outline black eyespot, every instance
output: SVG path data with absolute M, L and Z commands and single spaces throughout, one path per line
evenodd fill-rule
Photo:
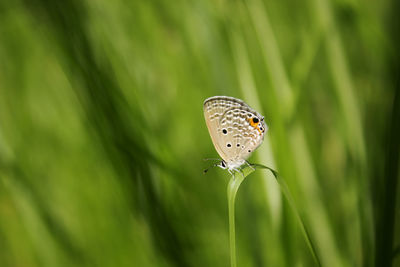
M 249 154 L 251 151 L 252 150 L 248 150 Z
M 247 114 L 249 118 L 253 116 L 251 115 L 253 114 L 249 113 Z
M 259 121 L 260 120 L 256 117 L 253 118 L 253 123 L 258 123 Z
M 227 147 L 231 147 L 231 144 L 229 143 L 228 142 Z
M 223 134 L 227 134 L 227 130 L 225 129 L 222 130 Z
M 238 142 L 237 147 L 240 147 L 240 144 Z
M 262 132 L 263 128 L 262 127 L 259 128 Z

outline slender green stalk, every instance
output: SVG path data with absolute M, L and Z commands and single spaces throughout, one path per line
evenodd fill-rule
M 275 176 L 276 180 L 278 183 L 282 192 L 287 200 L 293 211 L 298 221 L 303 235 L 311 253 L 318 266 L 321 266 L 321 263 L 316 251 L 315 247 L 310 236 L 309 232 L 306 227 L 300 215 L 300 213 L 295 204 L 288 187 L 285 181 L 279 176 L 277 172 L 270 168 L 266 166 L 259 164 L 254 164 L 255 167 L 270 170 L 273 174 Z
M 236 253 L 235 230 L 235 200 L 238 189 L 241 184 L 248 175 L 252 173 L 256 169 L 248 167 L 242 169 L 242 173 L 236 172 L 234 174 L 230 180 L 227 189 L 228 202 L 229 222 L 230 249 L 231 267 L 237 267 L 236 258 Z
M 236 252 L 235 231 L 235 202 L 236 194 L 238 190 L 240 185 L 244 179 L 244 176 L 237 175 L 235 174 L 231 179 L 228 185 L 227 191 L 228 199 L 229 221 L 229 225 L 230 245 L 230 249 L 231 267 L 235 267 L 237 266 L 236 261 Z

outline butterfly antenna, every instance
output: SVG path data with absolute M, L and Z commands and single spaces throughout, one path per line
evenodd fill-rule
M 209 171 L 208 170 L 214 167 L 217 167 L 218 165 L 219 164 L 215 163 L 203 171 L 203 174 L 205 174 Z
M 216 158 L 205 158 L 202 160 L 207 161 L 213 160 L 216 161 L 220 161 L 220 159 Z

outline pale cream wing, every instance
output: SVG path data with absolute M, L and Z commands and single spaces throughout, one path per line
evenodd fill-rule
M 238 162 L 247 159 L 250 155 L 262 142 L 264 134 L 264 131 L 257 130 L 250 122 L 251 119 L 257 117 L 260 121 L 263 120 L 261 115 L 251 108 L 241 100 L 230 97 L 218 96 L 206 99 L 204 103 L 204 115 L 209 132 L 215 148 L 223 160 L 227 162 Z
M 242 101 L 239 102 L 237 99 L 231 97 L 219 96 L 214 96 L 216 97 L 211 97 L 205 100 L 203 106 L 204 115 L 208 130 L 215 148 L 223 160 L 228 161 L 230 156 L 225 149 L 226 143 L 224 145 L 224 141 L 226 140 L 227 129 L 223 130 L 220 125 L 222 116 L 224 115 L 226 111 L 234 107 L 239 107 L 246 104 Z
M 253 130 L 243 135 L 245 136 L 242 137 L 246 140 L 244 147 L 239 153 L 238 157 L 243 159 L 245 160 L 262 144 L 264 137 L 265 132 L 259 133 L 261 132 Z
M 222 140 L 222 146 L 225 142 L 225 152 L 233 162 L 238 162 L 246 160 L 251 154 L 263 141 L 265 131 L 262 131 L 252 125 L 250 121 L 256 118 L 261 122 L 263 118 L 255 111 L 248 107 L 241 107 L 237 108 L 234 108 L 227 110 L 221 119 L 220 126 L 222 129 L 227 128 L 228 134 Z

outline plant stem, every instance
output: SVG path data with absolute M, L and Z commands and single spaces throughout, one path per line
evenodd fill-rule
M 236 253 L 235 230 L 235 202 L 236 194 L 242 181 L 244 180 L 245 176 L 237 173 L 235 173 L 230 180 L 227 190 L 228 201 L 229 223 L 230 248 L 231 263 L 231 267 L 236 267 Z

